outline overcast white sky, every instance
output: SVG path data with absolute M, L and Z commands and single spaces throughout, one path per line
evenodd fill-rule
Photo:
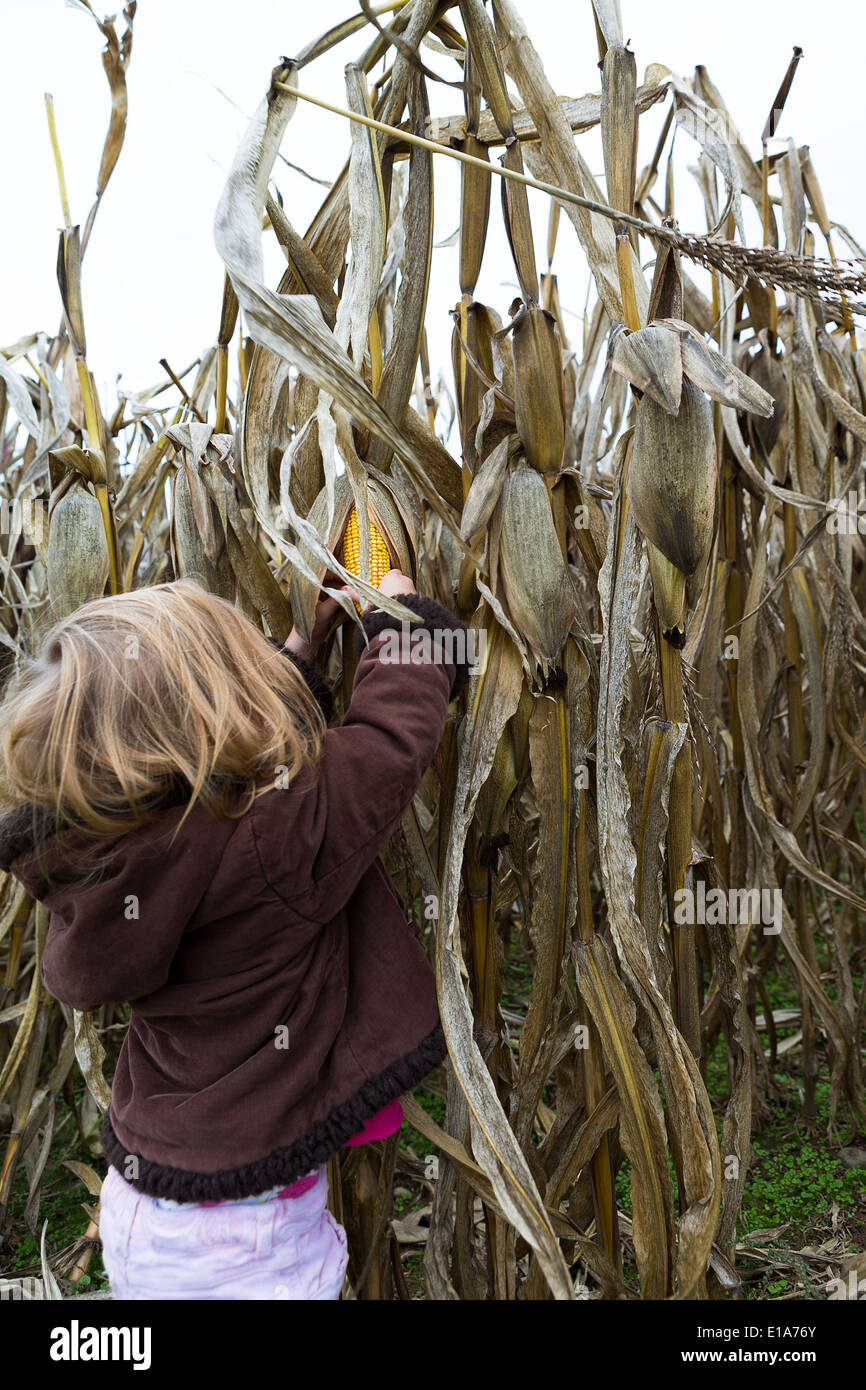
M 356 10 L 355 0 L 140 0 L 129 75 L 129 126 L 121 158 L 97 219 L 84 267 L 84 306 L 89 361 L 107 408 L 112 403 L 117 373 L 132 390 L 163 380 L 159 357 L 181 370 L 215 339 L 223 276 L 210 233 L 214 209 L 244 123 L 265 90 L 272 65 Z M 765 119 L 795 43 L 805 51 L 778 135 L 809 145 L 831 215 L 866 240 L 861 79 L 855 77 L 866 38 L 866 9 L 856 0 L 822 6 L 811 0 L 728 0 L 723 6 L 694 0 L 622 0 L 624 27 L 637 59 L 639 81 L 650 62 L 661 62 L 686 77 L 704 62 L 756 157 Z M 73 219 L 84 224 L 92 198 L 110 102 L 100 59 L 102 39 L 91 18 L 58 0 L 0 0 L 0 51 L 5 57 L 0 98 L 4 151 L 4 214 L 0 221 L 0 344 L 8 344 L 29 331 L 55 332 L 61 310 L 55 275 L 60 206 L 44 111 L 44 91 L 53 93 Z M 554 88 L 574 97 L 600 88 L 591 0 L 523 0 L 521 8 Z M 349 137 L 342 119 L 300 103 L 283 142 L 283 154 L 320 178 L 333 179 L 347 154 Z M 456 246 L 434 251 L 429 328 L 433 368 L 450 376 L 448 311 L 459 298 Z M 478 297 L 505 314 L 516 289 L 496 199 Z M 301 73 L 301 86 L 344 105 L 343 66 L 366 46 L 367 29 Z M 556 263 L 563 305 L 581 315 L 587 287 L 584 259 L 570 224 L 563 217 Z M 274 173 L 294 225 L 304 230 L 325 190 L 278 164 Z M 436 160 L 436 240 L 446 240 L 458 225 L 459 170 L 453 161 Z M 704 230 L 703 214 L 687 168 L 698 148 L 680 131 L 677 215 L 684 230 Z M 642 119 L 639 167 L 651 156 L 662 118 L 661 103 Z M 461 93 L 441 86 L 430 90 L 431 110 L 443 116 L 461 111 Z M 546 241 L 547 199 L 532 194 L 540 259 Z M 578 138 L 594 172 L 601 174 L 600 143 L 595 133 Z M 271 236 L 267 264 L 275 284 L 283 263 Z M 453 79 L 457 68 L 430 54 L 429 63 Z

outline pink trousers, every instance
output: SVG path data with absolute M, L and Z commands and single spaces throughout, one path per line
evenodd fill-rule
M 337 1300 L 348 1258 L 345 1231 L 326 1207 L 327 1168 L 318 1169 L 315 1183 L 298 1197 L 271 1200 L 258 1204 L 225 1204 L 166 1208 L 128 1183 L 114 1167 L 110 1165 L 100 1195 L 100 1229 L 104 1264 L 115 1300 Z

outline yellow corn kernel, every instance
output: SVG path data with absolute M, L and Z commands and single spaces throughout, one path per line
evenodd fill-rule
M 393 567 L 388 547 L 378 530 L 371 520 L 370 525 L 370 583 L 376 588 L 386 573 Z M 357 510 L 353 506 L 344 532 L 342 561 L 346 569 L 352 574 L 360 577 L 360 542 Z

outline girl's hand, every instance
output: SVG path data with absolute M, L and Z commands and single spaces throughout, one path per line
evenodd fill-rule
M 308 644 L 293 627 L 284 644 L 290 650 L 301 656 L 310 657 L 348 617 L 337 600 L 323 593 L 317 604 L 311 640 Z M 360 595 L 349 586 L 341 584 L 334 575 L 328 574 L 323 581 L 333 587 L 339 588 L 355 601 L 360 601 Z
M 407 593 L 416 593 L 417 591 L 412 581 L 398 569 L 392 568 L 383 577 L 378 586 L 379 591 L 388 596 L 396 596 Z
M 311 642 L 307 643 L 295 629 L 291 631 L 284 644 L 290 650 L 308 659 L 348 617 L 337 601 L 326 594 L 322 594 L 317 604 Z M 378 586 L 380 592 L 388 596 L 417 592 L 413 581 L 395 567 L 384 575 Z M 328 573 L 323 581 L 333 587 L 341 588 L 355 603 L 363 603 L 359 593 L 349 586 L 340 584 L 336 576 Z

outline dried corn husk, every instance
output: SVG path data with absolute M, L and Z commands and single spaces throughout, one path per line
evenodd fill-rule
M 552 514 L 547 486 L 535 469 L 521 460 L 509 473 L 505 481 L 501 506 L 501 528 L 499 542 L 499 570 L 508 607 L 514 622 L 545 670 L 556 661 L 576 614 L 576 601 L 571 577 L 561 549 Z
M 686 576 L 676 565 L 672 564 L 660 550 L 648 540 L 647 551 L 653 588 L 653 599 L 663 637 L 674 647 L 683 648 L 685 635 L 686 585 Z
M 199 527 L 190 491 L 189 476 L 186 469 L 180 468 L 176 474 L 174 484 L 172 521 L 177 575 L 195 578 L 209 591 L 231 601 L 235 599 L 237 588 L 236 580 L 225 550 L 225 534 L 215 507 L 209 496 L 202 495 L 199 502 L 205 509 L 215 543 L 210 546 L 211 553 Z
M 684 374 L 713 399 L 723 404 L 769 418 L 773 413 L 773 398 L 767 391 L 706 343 L 698 332 L 684 320 L 670 318 L 659 320 L 635 332 L 619 331 L 614 339 L 611 356 L 613 368 L 640 390 L 649 395 L 673 415 L 679 408 L 680 384 Z
M 97 499 L 84 482 L 76 478 L 50 511 L 47 562 L 48 591 L 53 612 L 63 617 L 87 602 L 103 595 L 109 574 L 109 553 L 102 511 Z
M 565 436 L 565 394 L 561 344 L 553 315 L 538 307 L 530 307 L 519 314 L 514 326 L 513 341 L 515 408 L 517 428 L 529 463 L 541 472 L 560 470 L 562 465 Z
M 683 380 L 679 412 L 673 416 L 648 395 L 643 398 L 638 409 L 631 463 L 628 476 L 628 495 L 639 529 L 685 576 L 695 572 L 711 536 L 716 492 L 716 459 L 711 406 L 703 392 L 687 379 Z
M 486 527 L 501 493 L 505 478 L 510 453 L 516 441 L 512 435 L 501 441 L 485 460 L 472 480 L 461 517 L 461 535 L 469 541 Z

